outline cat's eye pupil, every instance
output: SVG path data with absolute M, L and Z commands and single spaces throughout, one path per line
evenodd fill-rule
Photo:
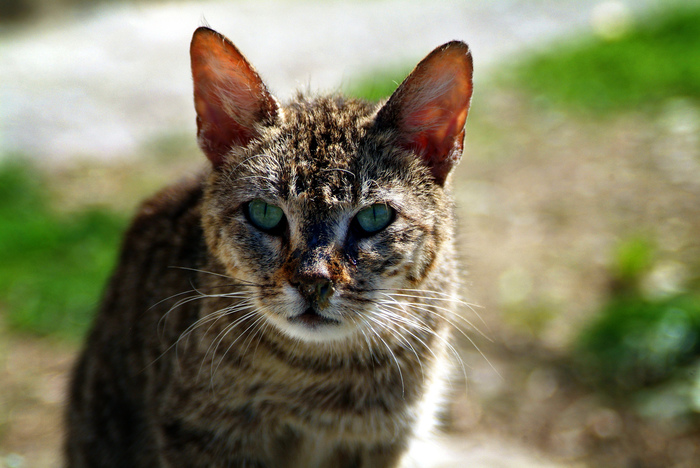
M 356 220 L 360 228 L 367 234 L 372 234 L 380 231 L 388 226 L 393 220 L 394 213 L 392 208 L 383 203 L 378 203 L 367 207 L 358 212 L 356 216 Z
M 274 205 L 268 203 L 260 199 L 254 199 L 247 204 L 247 212 L 250 222 L 256 227 L 264 231 L 270 231 L 280 226 L 283 220 L 284 216 L 282 209 Z

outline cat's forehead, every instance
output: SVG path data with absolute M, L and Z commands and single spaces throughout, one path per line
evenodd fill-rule
M 219 180 L 241 203 L 257 198 L 292 209 L 309 216 L 323 217 L 328 214 L 354 211 L 360 206 L 386 201 L 401 206 L 408 194 L 418 195 L 430 187 L 426 182 L 426 172 L 415 158 L 400 157 L 393 154 L 391 137 L 375 129 L 376 104 L 332 96 L 309 99 L 300 98 L 284 109 L 284 119 L 264 133 L 257 143 L 238 154 L 233 154 L 228 167 Z
M 361 149 L 374 113 L 374 105 L 332 96 L 309 100 L 300 98 L 285 109 L 284 120 L 270 140 L 266 142 L 261 150 L 277 161 L 272 169 L 278 182 L 279 195 L 285 198 L 305 199 L 328 205 L 348 203 L 357 197 L 362 184 L 361 175 L 365 173 L 366 161 L 363 161 L 364 154 Z
M 282 145 L 289 150 L 288 158 L 290 163 L 303 164 L 308 163 L 326 166 L 343 163 L 344 158 L 349 158 L 349 152 L 355 149 L 366 133 L 366 129 L 375 113 L 375 105 L 338 96 L 320 97 L 310 100 L 301 96 L 285 108 L 283 121 L 279 128 L 282 139 Z

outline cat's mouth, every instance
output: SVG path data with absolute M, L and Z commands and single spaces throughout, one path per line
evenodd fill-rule
M 338 320 L 323 316 L 317 313 L 313 308 L 309 307 L 301 314 L 293 317 L 289 317 L 288 321 L 295 324 L 300 324 L 310 328 L 314 328 L 326 325 L 341 325 L 340 321 Z

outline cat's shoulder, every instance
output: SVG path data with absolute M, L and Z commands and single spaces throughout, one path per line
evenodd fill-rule
M 185 231 L 199 230 L 201 221 L 200 209 L 206 177 L 206 173 L 202 172 L 195 175 L 187 177 L 161 190 L 141 204 L 126 233 L 125 247 L 138 248 L 138 244 L 150 244 L 179 236 L 185 235 Z
M 203 171 L 195 175 L 186 177 L 160 190 L 155 194 L 143 202 L 139 208 L 134 219 L 134 224 L 149 223 L 159 220 L 175 219 L 181 217 L 183 214 L 199 204 L 202 198 L 204 183 L 206 179 L 206 173 Z

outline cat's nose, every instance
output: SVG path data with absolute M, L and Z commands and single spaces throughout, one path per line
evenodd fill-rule
M 331 281 L 326 279 L 314 279 L 316 280 L 311 280 L 296 282 L 292 282 L 293 286 L 297 287 L 302 296 L 311 301 L 315 305 L 321 308 L 325 308 L 328 304 L 331 297 L 335 291 L 335 287 Z

